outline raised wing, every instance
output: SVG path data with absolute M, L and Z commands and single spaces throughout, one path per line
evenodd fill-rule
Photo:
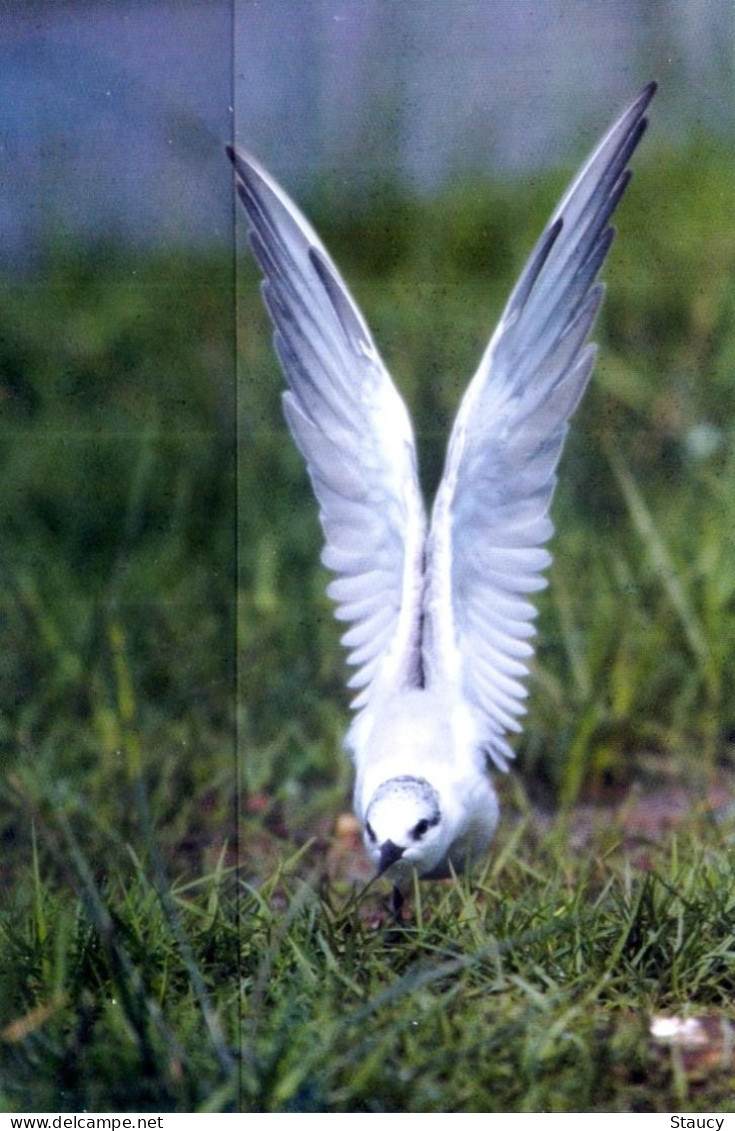
M 608 222 L 631 177 L 626 166 L 646 127 L 644 112 L 657 87 L 651 83 L 611 128 L 570 187 L 538 243 L 511 296 L 477 372 L 464 397 L 450 439 L 445 470 L 435 502 L 427 548 L 427 578 L 424 659 L 427 682 L 452 683 L 475 708 L 484 747 L 502 769 L 513 754 L 504 735 L 518 730 L 527 692 L 521 680 L 527 675 L 535 610 L 527 595 L 546 586 L 542 572 L 552 559 L 543 546 L 554 530 L 548 514 L 556 481 L 556 471 L 570 419 L 584 391 L 594 363 L 595 347 L 586 344 L 604 289 L 594 282 L 614 236 Z
M 264 274 L 263 295 L 275 328 L 274 342 L 289 388 L 282 400 L 289 428 L 306 461 L 320 509 L 320 518 L 326 541 L 322 557 L 324 564 L 338 575 L 327 590 L 337 603 L 336 617 L 351 624 L 341 641 L 349 650 L 348 662 L 357 668 L 348 685 L 360 691 L 352 706 L 365 705 L 374 680 L 384 678 L 397 688 L 417 682 L 420 670 L 420 602 L 422 589 L 425 516 L 417 479 L 415 447 L 407 410 L 382 363 L 365 322 L 316 234 L 286 194 L 249 155 L 227 148 L 236 171 L 238 193 L 248 216 L 251 247 Z

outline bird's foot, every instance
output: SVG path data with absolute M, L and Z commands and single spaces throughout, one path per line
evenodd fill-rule
M 398 887 L 394 885 L 392 890 L 391 903 L 391 910 L 396 924 L 402 925 L 402 910 L 404 903 L 404 896 Z

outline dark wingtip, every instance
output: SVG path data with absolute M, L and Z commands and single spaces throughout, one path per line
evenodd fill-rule
M 225 151 L 229 159 L 233 165 L 236 163 L 236 153 L 234 147 L 229 143 L 225 145 Z
M 654 96 L 658 88 L 658 82 L 652 79 L 643 89 L 638 97 L 637 101 L 640 106 L 642 112 L 645 110 Z

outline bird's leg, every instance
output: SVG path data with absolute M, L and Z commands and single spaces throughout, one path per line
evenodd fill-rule
M 401 914 L 404 902 L 404 896 L 398 887 L 394 885 L 392 890 L 391 905 L 391 909 L 395 920 L 398 924 L 402 924 L 402 916 Z

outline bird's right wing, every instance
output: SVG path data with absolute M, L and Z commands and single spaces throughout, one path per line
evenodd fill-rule
M 365 322 L 317 235 L 290 199 L 251 156 L 227 148 L 236 171 L 237 190 L 248 217 L 252 250 L 264 274 L 263 293 L 275 330 L 275 345 L 289 388 L 282 399 L 288 426 L 306 462 L 318 503 L 326 543 L 321 560 L 338 575 L 327 590 L 337 604 L 336 617 L 352 625 L 341 640 L 349 650 L 348 662 L 357 668 L 348 685 L 360 691 L 352 706 L 360 707 L 366 704 L 375 681 L 385 679 L 396 689 L 416 682 L 420 668 L 420 604 L 422 588 L 425 515 L 417 479 L 415 446 L 407 410 L 381 360 Z

